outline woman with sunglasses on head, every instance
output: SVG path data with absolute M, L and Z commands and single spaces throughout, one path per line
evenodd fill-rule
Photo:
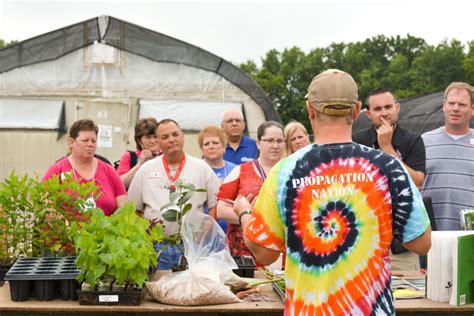
M 218 193 L 217 213 L 218 217 L 226 220 L 229 224 L 227 228 L 227 234 L 230 251 L 233 256 L 252 256 L 251 252 L 245 245 L 239 219 L 234 212 L 233 201 L 239 196 L 249 196 L 256 198 L 262 185 L 271 169 L 283 156 L 285 143 L 282 124 L 272 121 L 263 122 L 258 128 L 257 133 L 257 144 L 260 154 L 257 159 L 242 164 L 233 169 L 231 173 L 227 176 L 222 184 Z
M 134 136 L 137 150 L 133 151 L 127 151 L 121 157 L 117 171 L 126 188 L 128 188 L 134 176 L 143 163 L 159 155 L 160 153 L 156 136 L 156 130 L 158 123 L 155 118 L 150 117 L 141 119 L 135 124 L 135 136 Z

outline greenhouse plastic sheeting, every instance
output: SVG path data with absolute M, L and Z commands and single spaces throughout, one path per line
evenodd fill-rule
M 183 130 L 194 131 L 199 131 L 204 127 L 212 125 L 219 126 L 221 125 L 222 117 L 223 112 L 232 109 L 242 112 L 242 104 L 238 103 L 207 102 L 197 101 L 156 100 L 140 100 L 139 118 L 153 117 L 159 120 L 166 118 L 175 120 Z
M 59 130 L 63 129 L 64 121 L 64 101 L 60 100 L 26 100 L 0 99 L 0 128 L 4 128 L 19 129 L 23 128 L 28 129 L 52 129 Z

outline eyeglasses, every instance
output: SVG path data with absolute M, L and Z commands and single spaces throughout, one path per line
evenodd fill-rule
M 275 144 L 280 145 L 286 142 L 285 141 L 284 139 L 272 139 L 274 138 L 264 139 L 263 138 L 260 140 L 269 144 L 273 144 L 277 143 Z

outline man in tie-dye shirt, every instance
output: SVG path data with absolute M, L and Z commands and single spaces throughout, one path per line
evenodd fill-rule
M 262 264 L 269 264 L 278 258 L 280 252 L 286 249 L 285 275 L 286 285 L 285 315 L 389 315 L 395 313 L 390 283 L 390 269 L 389 248 L 393 236 L 399 239 L 407 249 L 419 254 L 426 254 L 431 246 L 431 232 L 428 217 L 418 190 L 400 161 L 393 157 L 371 148 L 351 142 L 351 127 L 360 110 L 357 87 L 351 76 L 339 70 L 330 69 L 314 77 L 308 89 L 307 108 L 315 136 L 315 145 L 309 145 L 277 164 L 271 171 L 260 192 L 253 210 L 250 203 L 251 196 L 237 199 L 235 208 L 244 231 L 247 245 Z

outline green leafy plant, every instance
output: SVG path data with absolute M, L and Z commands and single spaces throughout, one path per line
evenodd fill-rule
M 184 250 L 182 244 L 181 228 L 183 217 L 192 209 L 192 205 L 189 201 L 195 192 L 206 192 L 206 189 L 197 189 L 193 184 L 187 183 L 180 178 L 171 185 L 174 187 L 174 191 L 170 192 L 170 202 L 161 207 L 160 211 L 164 220 L 171 222 L 176 222 L 178 226 L 177 232 L 164 238 L 164 239 L 168 244 L 160 250 L 162 251 L 172 245 L 176 245 L 184 256 Z
M 37 178 L 31 178 L 27 176 L 18 176 L 13 172 L 0 185 L 0 234 L 1 238 L 0 257 L 2 264 L 10 264 L 20 257 L 28 257 L 38 255 L 42 252 L 39 240 L 39 228 L 44 220 L 43 213 L 36 213 L 37 207 L 45 201 L 44 193 L 41 189 L 41 184 Z
M 78 183 L 70 173 L 65 173 L 61 180 L 57 177 L 53 177 L 43 183 L 41 188 L 47 197 L 46 202 L 42 207 L 37 209 L 41 212 L 41 217 L 44 218 L 44 224 L 40 233 L 44 248 L 50 253 L 56 255 L 76 255 L 73 237 L 82 224 L 89 221 L 92 214 L 89 210 L 95 206 L 93 201 L 97 199 L 99 195 L 97 185 L 92 181 L 82 183 Z
M 74 180 L 71 175 L 65 174 L 61 180 L 56 176 L 42 183 L 37 177 L 19 176 L 13 172 L 0 185 L 0 263 L 5 264 L 13 263 L 17 258 L 47 255 L 74 255 L 73 241 L 72 237 L 80 226 L 81 222 L 86 221 L 90 214 L 86 209 L 91 206 L 88 201 L 89 197 L 97 198 L 97 188 L 93 182 L 81 184 Z
M 112 279 L 118 284 L 129 284 L 129 288 L 136 287 L 141 288 L 149 276 L 150 267 L 157 267 L 157 258 L 153 243 L 163 241 L 163 229 L 161 225 L 152 223 L 136 214 L 135 207 L 132 203 L 128 203 L 107 218 L 100 209 L 92 209 L 92 216 L 89 222 L 84 224 L 81 229 L 76 232 L 75 239 L 75 246 L 78 251 L 76 266 L 81 270 L 77 280 L 81 282 L 85 281 L 94 288 L 99 281 Z

